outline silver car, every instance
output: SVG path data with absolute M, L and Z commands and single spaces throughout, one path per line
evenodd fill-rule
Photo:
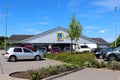
M 4 57 L 7 59 L 9 60 L 7 61 L 15 62 L 13 61 L 24 59 L 33 59 L 37 60 L 37 61 L 42 59 L 44 54 L 43 52 L 39 52 L 38 54 L 38 52 L 34 52 L 31 50 L 27 48 L 23 47 L 13 47 L 9 48 L 9 50 L 5 53 Z
M 113 51 L 107 52 L 107 53 L 103 55 L 103 59 L 109 60 L 110 61 L 115 60 L 119 60 L 120 58 L 120 47 L 117 47 L 119 48 L 115 48 Z

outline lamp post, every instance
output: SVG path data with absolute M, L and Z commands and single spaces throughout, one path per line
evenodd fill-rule
M 4 47 L 6 48 L 4 48 L 6 52 L 7 48 L 6 40 L 7 34 L 7 29 L 8 23 L 7 25 L 8 21 L 8 8 L 11 6 L 7 5 L 4 5 L 5 9 L 6 9 L 5 18 L 5 46 Z
M 117 7 L 114 7 L 115 15 L 114 13 L 115 25 L 114 23 L 115 27 L 114 25 L 115 31 L 115 42 L 114 46 L 117 47 L 117 39 L 116 41 L 117 37 L 117 22 L 116 17 L 117 19 L 117 12 L 116 14 L 117 10 Z

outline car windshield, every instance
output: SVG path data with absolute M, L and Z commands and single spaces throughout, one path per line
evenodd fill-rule
M 70 50 L 70 48 L 66 48 L 66 50 Z
M 88 46 L 81 46 L 81 48 L 88 48 Z
M 59 50 L 59 48 L 55 47 L 54 46 L 53 50 Z
M 45 48 L 39 48 L 39 50 L 45 50 Z
M 113 51 L 117 51 L 116 50 L 120 49 L 120 47 L 115 48 Z

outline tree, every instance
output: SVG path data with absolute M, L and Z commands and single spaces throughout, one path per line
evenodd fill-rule
M 116 41 L 116 47 L 120 46 L 120 34 L 117 39 L 114 41 L 111 43 L 110 44 L 111 47 L 115 47 L 115 41 Z
M 80 21 L 76 21 L 75 19 L 75 15 L 73 15 L 71 21 L 69 25 L 69 28 L 67 32 L 68 32 L 68 36 L 67 37 L 71 39 L 71 50 L 72 48 L 73 42 L 74 40 L 76 44 L 77 42 L 78 41 L 82 31 L 82 26 L 80 25 Z M 75 48 L 76 50 L 76 45 Z M 72 49 L 71 52 L 72 54 Z
M 120 46 L 120 34 L 116 41 L 117 47 Z

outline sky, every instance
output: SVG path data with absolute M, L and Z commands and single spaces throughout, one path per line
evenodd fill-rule
M 117 36 L 120 35 L 120 0 L 0 0 L 0 36 L 4 36 L 5 35 L 6 23 L 5 21 L 6 19 L 5 13 L 6 15 L 6 10 L 4 6 L 7 5 L 9 6 L 8 11 L 7 18 L 8 16 L 7 27 L 7 36 L 9 37 L 14 34 L 33 35 L 52 29 L 57 27 L 60 26 L 65 28 L 68 29 L 71 18 L 75 12 L 76 20 L 79 20 L 81 25 L 82 25 L 83 30 L 82 31 L 82 35 L 92 38 L 102 38 L 109 42 L 110 42 L 114 41 Z M 116 11 L 115 11 L 114 7 L 117 7 Z

